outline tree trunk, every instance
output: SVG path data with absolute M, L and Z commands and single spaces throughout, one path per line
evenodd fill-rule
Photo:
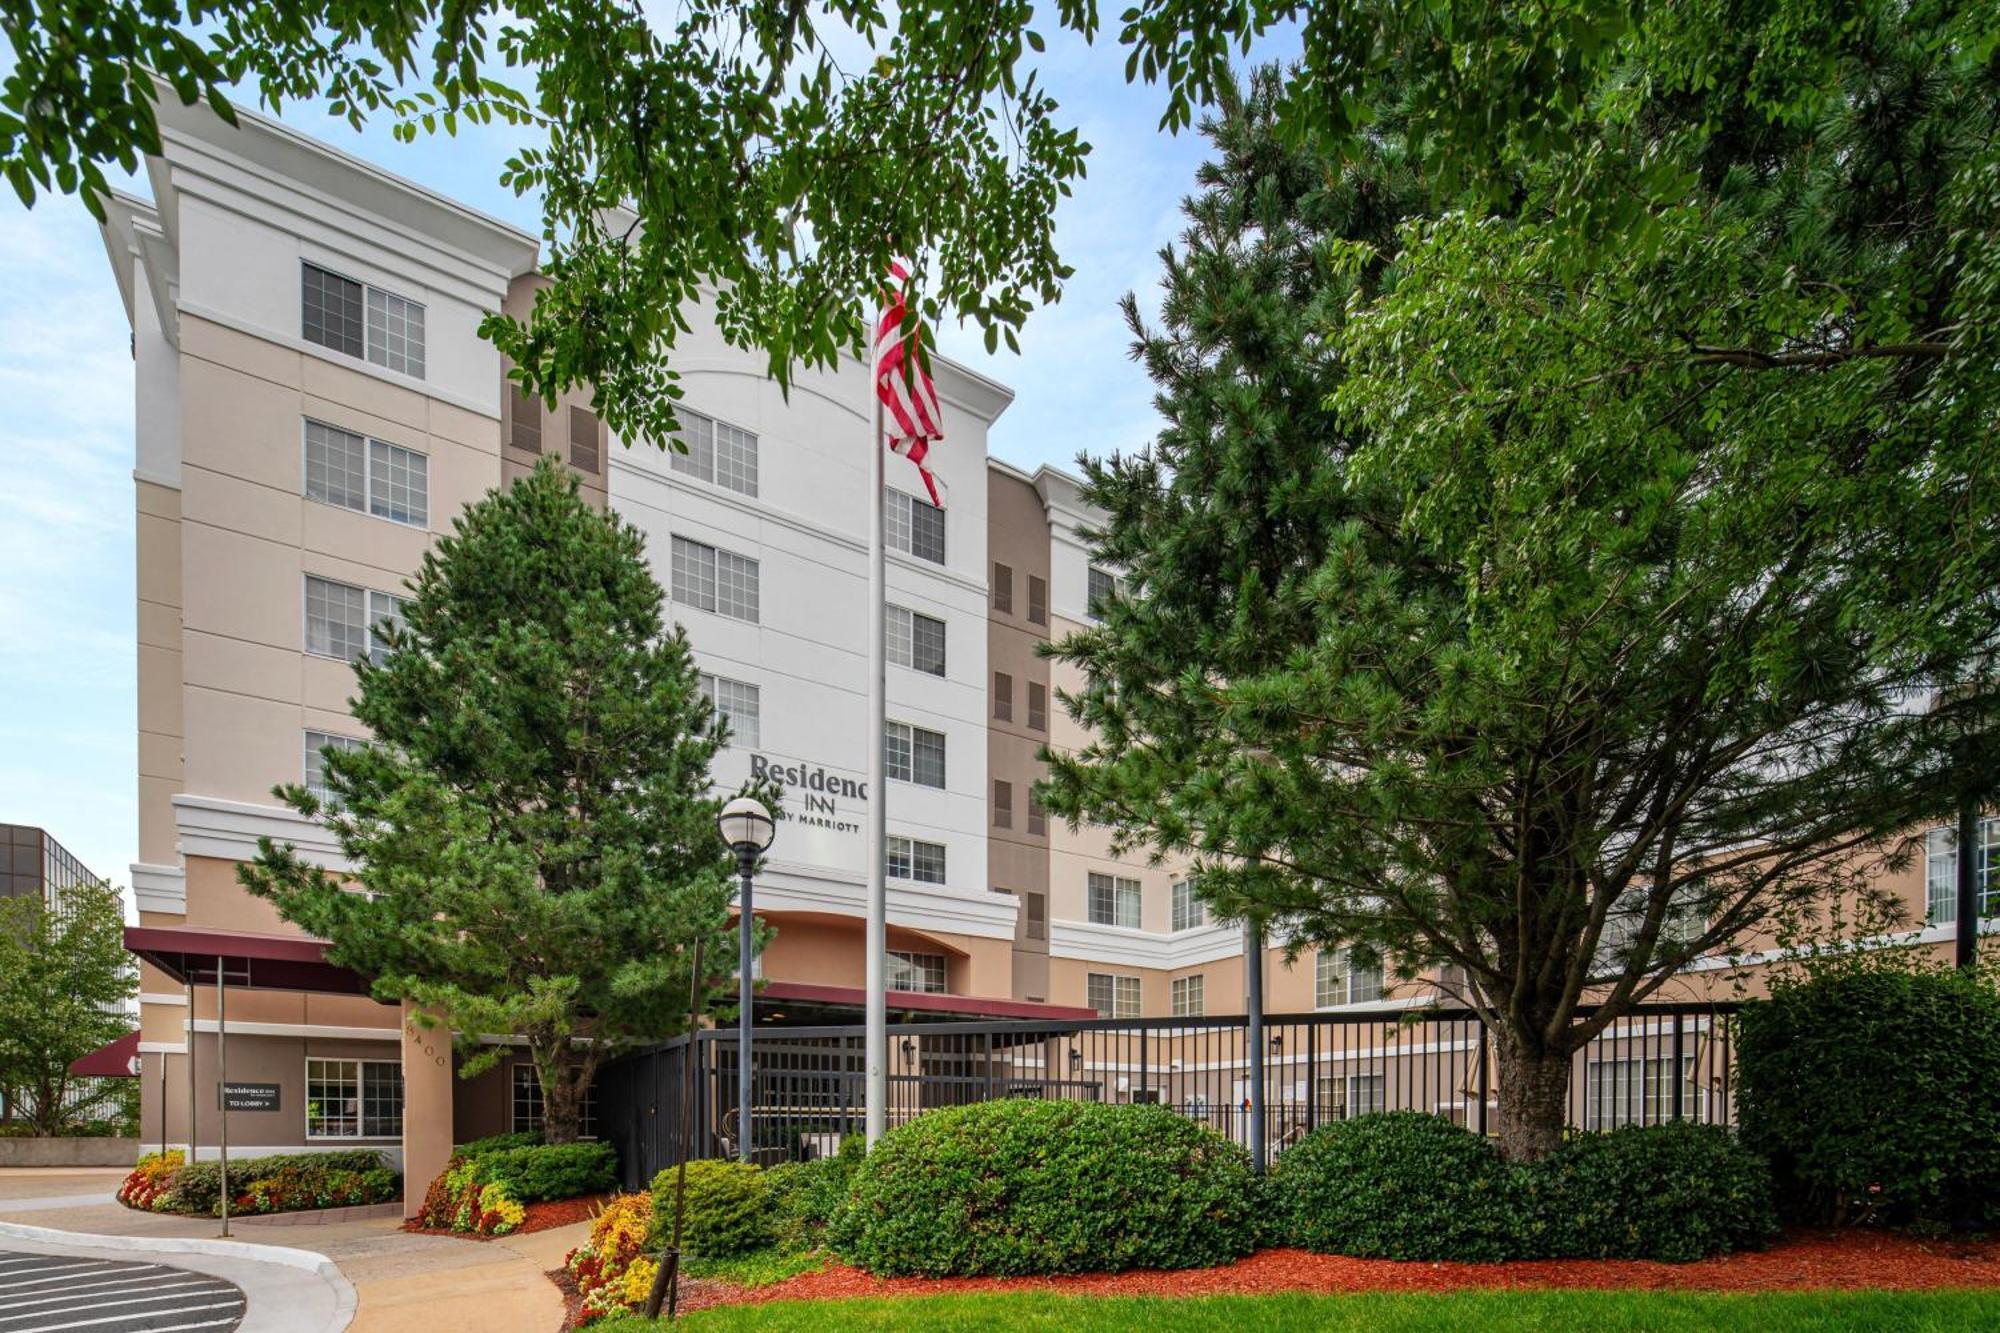
M 1561 1145 L 1567 1116 L 1571 1055 L 1526 1047 L 1503 1037 L 1495 1041 L 1496 1058 L 1499 1147 L 1504 1158 L 1517 1163 L 1534 1162 Z
M 536 1063 L 542 1089 L 544 1141 L 551 1144 L 567 1144 L 579 1138 L 581 1126 L 581 1096 L 575 1067 L 560 1059 L 545 1061 L 538 1059 Z

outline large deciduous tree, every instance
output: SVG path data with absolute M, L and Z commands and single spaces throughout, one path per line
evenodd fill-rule
M 52 903 L 35 896 L 0 899 L 0 1084 L 17 1114 L 42 1135 L 54 1135 L 78 1123 L 119 1113 L 124 1080 L 90 1085 L 70 1074 L 71 1063 L 132 1030 L 132 1016 L 126 1007 L 137 991 L 137 970 L 123 943 L 124 915 L 120 893 L 109 885 L 86 883 L 63 889 Z
M 1410 972 L 1440 964 L 1495 1033 L 1502 1147 L 1531 1160 L 1559 1142 L 1574 1052 L 1687 966 L 1785 915 L 1856 889 L 1916 821 L 1945 815 L 1992 769 L 2000 574 L 1993 228 L 2000 179 L 1991 52 L 1953 44 L 1962 10 L 1882 6 L 1772 65 L 1783 14 L 1767 8 L 1765 28 L 1688 30 L 1690 10 L 1665 6 L 1586 92 L 1594 132 L 1567 146 L 1512 153 L 1505 197 L 1421 170 L 1412 119 L 1385 112 L 1360 146 L 1336 158 L 1286 139 L 1281 81 L 1264 78 L 1222 118 L 1182 247 L 1168 254 L 1159 328 L 1134 327 L 1167 424 L 1148 450 L 1088 465 L 1087 497 L 1109 512 L 1101 553 L 1129 574 L 1097 626 L 1058 646 L 1088 682 L 1069 703 L 1095 739 L 1053 765 L 1051 808 L 1198 859 L 1203 892 L 1225 912 L 1285 924 L 1301 942 L 1353 942 Z M 1649 174 L 1676 192 L 1614 228 L 1576 202 Z
M 386 650 L 379 661 L 360 658 L 353 714 L 374 733 L 367 747 L 323 751 L 328 801 L 297 785 L 278 788 L 279 798 L 302 814 L 324 819 L 354 868 L 346 881 L 267 839 L 239 873 L 245 886 L 330 947 L 329 958 L 370 978 L 376 999 L 413 1001 L 456 1031 L 466 1078 L 492 1067 L 504 1049 L 480 1038 L 510 1033 L 526 1039 L 543 1091 L 547 1137 L 561 1143 L 578 1134 L 583 1095 L 603 1060 L 633 1042 L 661 1038 L 685 1026 L 691 947 L 706 938 L 713 981 L 734 954 L 722 946 L 734 866 L 717 833 L 709 764 L 727 734 L 706 700 L 683 632 L 667 625 L 637 529 L 590 508 L 560 464 L 546 459 L 532 474 L 468 507 L 425 559 L 398 621 L 376 627 Z

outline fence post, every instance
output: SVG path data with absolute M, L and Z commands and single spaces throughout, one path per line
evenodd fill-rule
M 1674 1024 L 1672 1048 L 1672 1085 L 1675 1089 L 1672 1116 L 1675 1121 L 1683 1119 L 1683 1107 L 1687 1092 L 1687 1072 L 1683 1066 L 1683 1031 L 1684 1015 L 1677 1010 L 1674 1015 Z
M 1478 1028 L 1477 1121 L 1479 1134 L 1483 1137 L 1488 1134 L 1489 1033 L 1483 1018 L 1475 1014 L 1473 1019 Z
M 1309 1135 L 1316 1128 L 1317 1084 L 1317 1039 L 1318 1021 L 1309 1021 L 1307 1027 L 1308 1043 L 1306 1093 L 1306 1130 Z

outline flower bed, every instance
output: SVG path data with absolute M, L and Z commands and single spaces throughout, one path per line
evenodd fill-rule
M 236 1160 L 229 1164 L 230 1209 L 233 1214 L 245 1215 L 376 1204 L 390 1201 L 400 1196 L 400 1177 L 387 1167 L 385 1157 L 377 1150 L 343 1150 L 331 1152 L 281 1155 Z M 117 1191 L 119 1201 L 137 1210 L 204 1216 L 219 1215 L 221 1208 L 222 1174 L 218 1163 L 187 1163 L 181 1151 L 145 1154 Z
M 585 1143 L 540 1146 L 520 1144 L 514 1135 L 461 1146 L 429 1187 L 422 1208 L 404 1229 L 492 1237 L 564 1223 L 544 1221 L 529 1227 L 529 1209 L 539 1203 L 585 1201 L 609 1189 L 615 1178 L 615 1156 L 607 1144 Z M 579 1221 L 588 1215 L 588 1208 L 564 1210 L 565 1221 Z

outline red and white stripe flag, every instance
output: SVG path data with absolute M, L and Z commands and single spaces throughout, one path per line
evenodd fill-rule
M 884 409 L 884 425 L 889 447 L 915 464 L 935 507 L 944 508 L 943 487 L 926 463 L 932 444 L 943 438 L 941 413 L 932 380 L 917 351 L 919 327 L 908 308 L 905 295 L 911 272 L 907 260 L 893 260 L 876 333 L 876 391 Z

